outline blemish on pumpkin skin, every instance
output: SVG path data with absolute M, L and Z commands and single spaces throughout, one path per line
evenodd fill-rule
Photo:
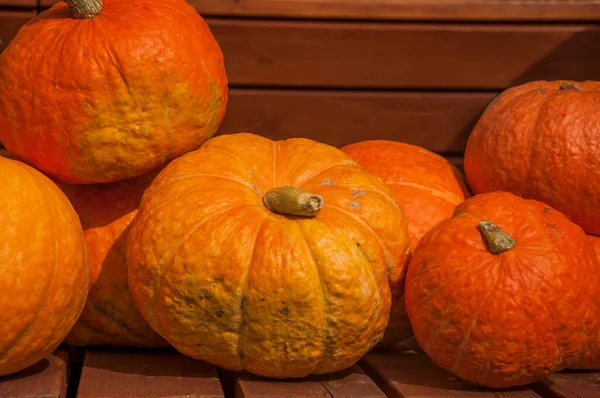
M 328 186 L 335 185 L 337 182 L 333 180 L 329 179 L 325 179 L 321 181 L 320 180 L 320 185 L 324 186 Z
M 288 317 L 289 317 L 290 310 L 289 307 L 285 306 L 287 307 L 284 307 L 284 308 L 280 310 L 280 312 Z
M 349 207 L 350 207 L 354 209 L 360 209 L 360 203 L 356 201 L 351 201 L 348 203 Z
M 357 189 L 355 190 L 353 190 L 352 195 L 354 198 L 364 196 L 367 192 L 365 190 Z

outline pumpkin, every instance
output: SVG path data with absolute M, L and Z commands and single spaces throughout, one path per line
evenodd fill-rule
M 443 221 L 425 234 L 412 254 L 406 277 L 406 307 L 417 341 L 424 351 L 441 367 L 470 382 L 491 388 L 504 388 L 532 383 L 573 363 L 597 336 L 600 326 L 600 299 L 592 293 L 600 290 L 599 263 L 581 228 L 571 222 L 561 213 L 541 202 L 524 199 L 507 192 L 493 192 L 474 196 L 457 206 L 454 216 Z
M 84 306 L 89 287 L 89 274 L 82 228 L 76 213 L 66 197 L 52 181 L 35 169 L 19 161 L 0 157 L 0 219 L 2 223 L 0 245 L 0 333 L 0 376 L 14 373 L 38 362 L 57 348 L 75 323 Z
M 141 175 L 199 146 L 215 133 L 224 115 L 227 101 L 227 80 L 221 50 L 206 24 L 193 7 L 184 0 L 70 0 L 57 3 L 25 24 L 0 56 L 0 140 L 9 152 L 57 180 L 69 183 L 106 183 Z
M 596 149 L 600 142 L 600 82 L 547 81 L 536 81 L 510 88 L 499 95 L 488 107 L 477 123 L 468 140 L 465 153 L 464 166 L 467 180 L 474 194 L 500 190 L 546 203 L 564 214 L 590 234 L 600 234 L 600 214 L 597 210 L 600 206 L 600 158 Z
M 151 172 L 138 177 L 107 184 L 88 184 L 82 185 L 60 184 L 80 218 L 84 233 L 91 276 L 91 287 L 85 307 L 77 322 L 67 337 L 66 342 L 73 345 L 102 345 L 152 347 L 160 347 L 168 345 L 145 321 L 135 306 L 128 286 L 126 256 L 126 238 L 129 225 L 135 216 L 144 190 L 150 183 L 157 172 Z
M 600 369 L 600 334 L 583 354 L 575 363 L 570 364 L 569 368 L 573 369 L 577 369 L 598 370 Z M 588 235 L 588 240 L 593 247 L 597 256 L 600 258 L 600 237 Z
M 367 172 L 336 147 L 301 138 L 273 141 L 248 132 L 214 137 L 200 148 L 173 161 L 156 177 L 143 196 L 139 210 L 128 233 L 127 256 L 130 289 L 137 307 L 150 325 L 180 352 L 233 371 L 245 370 L 261 376 L 287 378 L 332 372 L 349 367 L 381 340 L 388 321 L 391 303 L 388 273 L 400 275 L 409 246 L 406 223 L 390 189 L 378 178 Z
M 456 206 L 470 196 L 463 176 L 448 160 L 424 148 L 404 143 L 382 140 L 371 140 L 354 143 L 346 146 L 341 149 L 348 154 L 363 168 L 382 179 L 394 192 L 407 221 L 411 247 L 413 249 L 424 234 L 442 220 L 452 215 Z M 404 278 L 400 278 L 392 287 L 393 295 L 393 305 L 388 327 L 380 346 L 391 346 L 411 336 L 412 328 L 406 315 L 404 303 Z

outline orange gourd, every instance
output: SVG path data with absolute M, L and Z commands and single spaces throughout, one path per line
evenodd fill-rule
M 6 375 L 16 372 L 36 363 L 56 349 L 75 323 L 84 306 L 89 287 L 89 272 L 82 229 L 77 215 L 66 197 L 54 183 L 40 172 L 21 162 L 0 156 L 0 218 L 2 222 L 0 247 L 0 375 Z
M 506 192 L 494 192 L 475 196 L 458 205 L 454 216 L 443 221 L 426 234 L 413 252 L 406 279 L 406 307 L 419 345 L 438 365 L 464 379 L 486 387 L 503 388 L 532 383 L 575 362 L 597 337 L 600 326 L 600 296 L 591 293 L 600 290 L 599 262 L 582 229 L 567 219 L 563 214 L 540 202 L 521 198 Z
M 445 158 L 423 148 L 405 143 L 382 140 L 372 140 L 359 142 L 343 147 L 342 150 L 348 154 L 363 168 L 381 178 L 395 193 L 400 207 L 403 211 L 407 221 L 411 247 L 414 248 L 424 234 L 442 220 L 452 215 L 456 206 L 470 196 L 462 174 Z M 406 315 L 404 301 L 404 279 L 393 288 L 394 300 L 389 325 L 380 346 L 389 346 L 412 336 L 412 328 Z
M 138 176 L 198 147 L 216 131 L 224 115 L 227 101 L 227 80 L 221 50 L 206 24 L 193 7 L 184 0 L 67 0 L 38 15 L 22 27 L 0 57 L 0 141 L 11 153 L 57 180 L 72 183 L 105 183 Z
M 145 321 L 135 306 L 128 287 L 126 256 L 126 237 L 129 226 L 136 214 L 143 193 L 157 172 L 151 172 L 139 177 L 108 184 L 90 184 L 82 185 L 60 184 L 79 216 L 82 224 L 86 244 L 91 276 L 91 287 L 85 307 L 77 322 L 67 337 L 66 342 L 73 345 L 106 345 L 119 346 L 162 347 L 168 345 Z
M 510 88 L 502 93 L 489 105 L 469 137 L 465 153 L 464 165 L 466 177 L 470 187 L 475 194 L 499 190 L 508 191 L 520 196 L 541 201 L 560 211 L 590 234 L 600 234 L 600 157 L 597 149 L 600 144 L 600 82 L 546 81 L 536 81 Z
M 307 139 L 274 141 L 247 132 L 212 138 L 200 148 L 173 161 L 157 176 L 145 193 L 128 235 L 127 254 L 130 287 L 135 303 L 149 324 L 180 352 L 230 370 L 244 370 L 263 376 L 282 378 L 328 373 L 349 367 L 381 340 L 389 317 L 391 298 L 388 276 L 401 274 L 409 247 L 406 222 L 389 189 L 380 179 L 365 171 L 339 149 Z
M 570 365 L 569 368 L 574 369 L 600 370 L 600 334 L 590 346 L 578 360 Z M 593 247 L 598 258 L 600 258 L 600 237 L 588 235 L 588 240 Z

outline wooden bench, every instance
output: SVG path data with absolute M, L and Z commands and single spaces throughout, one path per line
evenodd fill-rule
M 8 377 L 0 377 L 0 397 L 27 398 L 47 398 L 176 397 L 357 397 L 448 398 L 452 397 L 473 398 L 543 398 L 596 398 L 600 396 L 600 373 L 567 371 L 554 374 L 544 381 L 521 388 L 496 391 L 477 387 L 459 379 L 437 367 L 422 352 L 401 350 L 369 353 L 356 365 L 349 369 L 334 374 L 297 380 L 268 380 L 243 373 L 239 374 L 228 372 L 201 361 L 196 361 L 170 350 L 145 350 L 88 349 L 61 347 L 55 354 L 26 370 Z

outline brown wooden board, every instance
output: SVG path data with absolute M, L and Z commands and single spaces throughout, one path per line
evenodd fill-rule
M 8 44 L 14 37 L 22 26 L 35 16 L 35 11 L 29 11 L 31 12 L 0 11 L 0 53 L 4 50 Z
M 8 6 L 9 7 L 18 7 L 35 8 L 37 5 L 37 0 L 0 0 L 0 7 Z M 0 19 L 0 27 L 2 23 Z
M 600 397 L 600 373 L 587 371 L 572 371 L 570 370 L 557 373 L 551 375 L 545 380 L 532 386 L 539 394 L 546 397 L 561 398 L 596 398 Z
M 223 397 L 223 390 L 214 366 L 170 351 L 147 351 L 143 352 L 100 350 L 87 350 L 77 395 L 80 398 L 139 397 Z
M 382 398 L 386 396 L 383 391 L 356 365 L 346 370 L 328 375 L 292 380 L 270 380 L 243 373 L 236 375 L 236 397 L 254 398 L 259 397 L 280 397 L 284 396 L 291 397 L 363 397 Z
M 534 20 L 596 19 L 600 18 L 600 2 L 593 0 L 555 0 L 551 1 L 529 0 L 511 1 L 499 0 L 303 0 L 189 0 L 202 14 L 284 17 L 336 18 L 380 19 L 471 20 Z
M 270 90 L 231 89 L 226 116 L 219 131 L 223 133 L 251 132 L 275 139 L 302 137 L 313 139 L 339 147 L 354 142 L 370 139 L 382 139 L 401 141 L 421 146 L 439 153 L 462 153 L 471 130 L 489 102 L 495 97 L 496 93 L 445 93 L 423 92 L 370 92 L 336 91 Z
M 0 397 L 9 398 L 25 397 L 32 398 L 61 398 L 65 397 L 67 386 L 67 376 L 69 363 L 67 351 L 61 348 L 51 355 L 26 369 L 11 375 L 0 377 Z
M 224 54 L 230 85 L 384 88 L 504 89 L 511 86 L 533 80 L 569 79 L 574 80 L 600 80 L 600 25 L 483 25 L 392 23 L 357 23 L 208 19 L 211 30 L 219 42 Z
M 539 398 L 538 394 L 527 388 L 516 388 L 508 390 L 494 390 L 478 387 L 460 379 L 436 366 L 424 353 L 417 353 L 413 351 L 381 353 L 377 352 L 367 354 L 361 362 L 361 366 L 382 388 L 389 397 L 416 398 L 449 398 L 453 397 L 470 398 Z

